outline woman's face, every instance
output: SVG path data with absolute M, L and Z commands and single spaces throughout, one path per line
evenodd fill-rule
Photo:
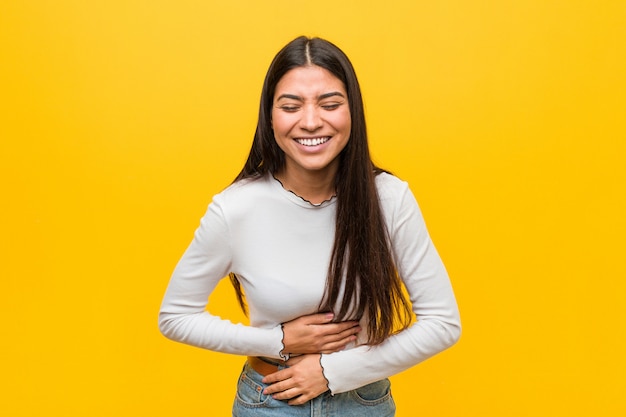
M 348 142 L 351 129 L 351 118 L 346 90 L 342 82 L 327 70 L 318 66 L 303 66 L 288 71 L 277 84 L 273 100 L 272 117 L 272 126 L 277 144 L 285 152 L 285 174 L 289 175 L 299 170 L 301 174 L 335 174 L 339 163 L 338 156 Z

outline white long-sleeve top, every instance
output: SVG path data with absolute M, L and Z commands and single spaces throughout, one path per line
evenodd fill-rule
M 215 351 L 240 355 L 279 358 L 283 348 L 281 324 L 301 316 L 319 312 L 319 305 L 323 295 L 335 233 L 336 198 L 315 206 L 285 189 L 270 175 L 260 178 L 239 181 L 215 196 L 194 235 L 194 239 L 175 268 L 161 306 L 159 324 L 161 332 L 170 339 Z M 434 355 L 455 343 L 460 335 L 459 313 L 447 273 L 430 238 L 417 203 L 407 184 L 392 175 L 383 173 L 376 176 L 376 183 L 398 273 L 406 286 L 417 321 L 410 327 L 375 346 L 363 345 L 368 336 L 362 333 L 356 342 L 340 352 L 322 355 L 321 363 L 332 394 L 345 392 L 398 373 Z M 250 325 L 236 324 L 209 313 L 206 308 L 208 298 L 220 280 L 231 272 L 236 273 L 244 289 L 249 310 Z M 366 323 L 361 323 L 362 329 L 367 329 Z

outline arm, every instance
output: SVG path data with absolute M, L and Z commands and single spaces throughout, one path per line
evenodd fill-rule
M 206 312 L 207 299 L 221 278 L 227 275 L 231 268 L 232 251 L 228 228 L 223 215 L 219 195 L 214 198 L 195 233 L 193 240 L 176 267 L 171 278 L 163 300 L 159 316 L 159 328 L 164 335 L 172 340 L 215 351 L 240 355 L 278 357 L 283 347 L 282 340 L 283 334 L 280 325 L 264 329 L 232 323 Z
M 445 268 L 430 238 L 417 203 L 406 183 L 402 183 L 402 191 L 391 202 L 381 195 L 390 235 L 392 248 L 398 271 L 408 291 L 417 322 L 407 329 L 385 340 L 382 344 L 375 346 L 359 346 L 353 349 L 322 355 L 321 363 L 331 391 L 335 394 L 347 391 L 398 373 L 411 367 L 429 358 L 454 344 L 460 336 L 460 319 L 455 297 Z
M 221 278 L 228 274 L 231 269 L 232 252 L 228 226 L 223 214 L 220 196 L 214 198 L 196 231 L 192 242 L 174 270 L 162 304 L 159 319 L 159 326 L 162 333 L 170 339 L 199 347 L 221 352 L 250 356 L 264 356 L 276 358 L 293 354 L 316 353 L 329 353 L 341 349 L 356 339 L 355 335 L 360 329 L 357 322 L 332 323 L 333 314 L 320 314 L 306 315 L 269 329 L 265 329 L 235 324 L 206 312 L 206 305 L 209 296 Z

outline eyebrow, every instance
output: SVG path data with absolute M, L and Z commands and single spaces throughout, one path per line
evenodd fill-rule
M 345 98 L 345 97 L 341 92 L 336 91 L 323 94 L 319 96 L 318 95 L 318 100 L 322 100 L 328 98 L 336 96 L 343 98 Z M 296 95 L 290 94 L 282 94 L 275 100 L 278 101 L 282 99 L 291 99 L 299 101 L 303 101 L 305 100 L 301 97 Z

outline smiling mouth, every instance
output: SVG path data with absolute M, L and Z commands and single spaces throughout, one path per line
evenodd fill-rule
M 317 146 L 322 144 L 325 143 L 330 140 L 330 137 L 319 137 L 315 138 L 296 138 L 295 141 L 300 144 L 304 146 Z

